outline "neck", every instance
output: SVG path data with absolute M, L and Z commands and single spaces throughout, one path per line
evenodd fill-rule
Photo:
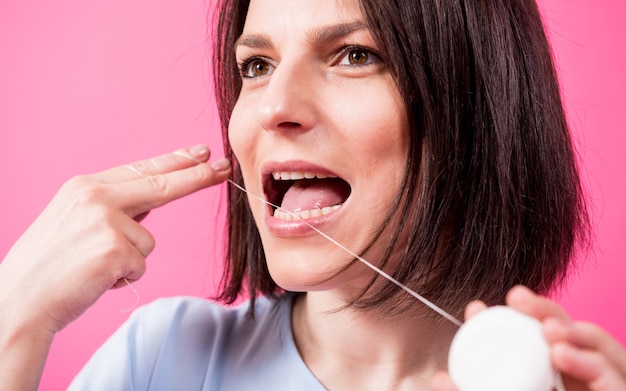
M 387 316 L 376 310 L 340 309 L 345 303 L 334 296 L 332 291 L 304 293 L 295 299 L 292 317 L 295 342 L 305 363 L 322 383 L 330 390 L 355 389 L 397 390 L 404 389 L 427 389 L 434 371 L 445 369 L 448 347 L 457 327 L 448 322 L 436 321 L 424 315 L 430 310 L 419 305 L 415 311 L 398 316 Z

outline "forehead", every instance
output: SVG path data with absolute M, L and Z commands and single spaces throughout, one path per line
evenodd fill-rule
M 251 0 L 244 27 L 243 34 L 252 34 L 261 33 L 287 37 L 297 35 L 298 32 L 305 32 L 313 30 L 318 27 L 342 23 L 353 23 L 364 19 L 357 0 Z

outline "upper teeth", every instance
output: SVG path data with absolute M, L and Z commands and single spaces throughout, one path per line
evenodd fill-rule
M 330 175 L 326 174 L 309 172 L 301 171 L 290 172 L 286 171 L 280 171 L 278 172 L 272 172 L 272 175 L 275 180 L 290 180 L 311 179 L 316 178 L 320 179 L 331 178 L 335 178 L 335 176 Z

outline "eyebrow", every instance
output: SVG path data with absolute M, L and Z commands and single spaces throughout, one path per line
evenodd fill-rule
M 356 22 L 343 23 L 317 28 L 312 30 L 309 35 L 309 41 L 314 44 L 318 44 L 333 41 L 346 36 L 356 31 L 369 28 L 367 24 L 361 21 L 354 21 Z
M 271 49 L 273 48 L 273 44 L 270 38 L 265 34 L 249 34 L 247 35 L 243 35 L 239 37 L 235 43 L 234 47 L 235 49 L 239 46 L 244 46 L 252 48 L 256 48 Z
M 310 43 L 317 45 L 327 42 L 331 42 L 359 30 L 368 28 L 367 24 L 361 21 L 354 21 L 356 22 L 341 23 L 312 29 L 307 35 Z M 270 37 L 265 34 L 247 34 L 239 37 L 235 43 L 234 47 L 235 49 L 239 46 L 245 46 L 250 48 L 263 49 L 272 49 L 274 46 Z

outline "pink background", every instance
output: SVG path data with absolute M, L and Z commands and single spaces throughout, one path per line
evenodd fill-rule
M 200 142 L 209 143 L 217 157 L 221 155 L 221 144 L 210 84 L 206 28 L 207 2 L 199 0 L 125 1 L 88 2 L 76 0 L 4 2 L 0 3 L 0 200 L 0 252 L 2 256 L 44 207 L 62 183 L 73 175 L 92 172 Z M 626 4 L 621 0 L 542 0 L 542 7 L 551 34 L 571 124 L 581 156 L 585 182 L 591 199 L 595 234 L 594 248 L 559 299 L 574 317 L 599 323 L 626 345 L 626 316 L 624 310 L 626 263 L 626 183 L 623 172 L 626 167 L 626 105 Z M 163 295 L 211 295 L 220 276 L 221 232 L 221 189 L 209 189 L 172 203 L 151 214 L 144 223 L 157 238 L 157 247 L 150 258 L 146 277 L 135 285 L 143 304 Z M 129 314 L 122 311 L 135 304 L 135 296 L 128 288 L 110 292 L 77 321 L 57 335 L 43 378 L 41 390 L 62 390 L 94 350 Z

